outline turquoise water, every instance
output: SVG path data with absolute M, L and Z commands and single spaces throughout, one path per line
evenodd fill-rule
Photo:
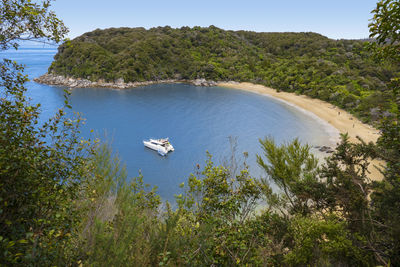
M 303 142 L 313 145 L 331 144 L 326 126 L 307 114 L 291 106 L 268 97 L 244 91 L 215 87 L 200 87 L 184 84 L 162 84 L 122 90 L 99 88 L 83 88 L 73 89 L 71 99 L 73 110 L 81 112 L 86 121 L 81 133 L 85 137 L 93 137 L 91 130 L 102 136 L 106 133 L 108 139 L 112 141 L 113 148 L 126 164 L 128 172 L 131 177 L 142 173 L 146 183 L 158 186 L 160 195 L 165 199 L 172 200 L 175 193 L 179 193 L 179 184 L 187 179 L 190 173 L 194 172 L 198 163 L 202 168 L 206 159 L 206 150 L 211 153 L 217 163 L 223 163 L 230 155 L 230 147 L 229 136 L 237 140 L 237 154 L 249 153 L 248 163 L 252 174 L 257 177 L 264 175 L 256 164 L 256 154 L 262 154 L 258 139 L 271 135 L 278 142 L 288 141 L 297 137 Z M 19 49 L 21 50 L 4 52 L 0 56 L 9 58 L 26 65 L 26 73 L 31 79 L 46 72 L 56 52 L 56 49 Z M 42 104 L 43 119 L 52 116 L 57 109 L 63 105 L 63 88 L 37 84 L 31 81 L 27 85 L 29 95 L 33 102 Z M 143 147 L 143 139 L 168 137 L 176 150 L 166 157 L 161 157 L 156 152 Z

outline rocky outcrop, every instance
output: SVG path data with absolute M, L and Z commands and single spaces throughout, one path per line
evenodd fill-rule
M 34 81 L 40 83 L 52 85 L 62 85 L 70 87 L 89 87 L 94 83 L 89 80 L 85 79 L 80 79 L 68 78 L 63 76 L 50 74 L 45 74 L 36 79 L 35 77 Z
M 208 81 L 203 78 L 204 79 L 198 79 L 191 81 L 192 84 L 196 86 L 215 86 L 218 84 L 214 81 Z
M 91 81 L 87 79 L 67 77 L 59 75 L 46 73 L 46 74 L 34 79 L 35 82 L 45 84 L 51 85 L 64 86 L 72 88 L 78 88 L 99 87 L 121 89 L 132 88 L 136 87 L 162 83 L 189 83 L 198 86 L 215 86 L 218 84 L 214 81 L 208 81 L 204 79 L 188 80 L 177 80 L 173 79 L 152 81 L 138 82 L 131 82 L 125 83 L 122 78 L 118 79 L 114 82 L 106 82 L 102 80 L 96 81 Z
M 328 146 L 315 146 L 313 147 L 317 149 L 321 152 L 324 152 L 330 154 L 334 152 L 333 148 L 332 148 Z

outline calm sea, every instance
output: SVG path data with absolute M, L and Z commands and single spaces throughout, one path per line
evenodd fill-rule
M 190 173 L 195 172 L 197 163 L 203 168 L 206 158 L 206 151 L 210 151 L 216 163 L 222 163 L 230 157 L 230 139 L 236 140 L 236 151 L 239 156 L 245 152 L 249 154 L 247 162 L 250 166 L 251 174 L 256 177 L 264 176 L 256 163 L 256 154 L 262 154 L 258 139 L 271 135 L 278 142 L 289 141 L 297 137 L 303 142 L 312 145 L 333 144 L 329 138 L 327 126 L 308 114 L 286 104 L 268 97 L 244 91 L 214 87 L 200 87 L 184 84 L 164 84 L 124 90 L 119 90 L 99 88 L 73 89 L 71 99 L 73 110 L 82 113 L 87 122 L 81 130 L 84 137 L 94 137 L 92 131 L 101 136 L 107 135 L 108 141 L 112 140 L 112 146 L 114 150 L 126 164 L 129 176 L 134 177 L 141 171 L 146 183 L 157 186 L 159 194 L 165 199 L 172 200 L 175 193 L 179 193 L 179 184 L 187 180 Z M 31 78 L 37 77 L 46 72 L 56 53 L 56 49 L 40 48 L 23 48 L 16 51 L 0 52 L 0 58 L 9 58 L 26 65 L 26 73 Z M 52 116 L 57 109 L 63 105 L 63 88 L 28 82 L 28 95 L 33 102 L 42 104 L 42 119 Z M 161 157 L 155 152 L 144 147 L 142 141 L 149 138 L 161 138 L 168 137 L 176 150 L 165 157 Z

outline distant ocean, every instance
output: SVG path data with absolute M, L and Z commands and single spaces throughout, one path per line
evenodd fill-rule
M 214 163 L 225 163 L 230 157 L 230 139 L 236 140 L 236 150 L 238 158 L 246 151 L 249 155 L 247 162 L 254 177 L 265 176 L 256 163 L 256 154 L 262 153 L 258 139 L 271 135 L 279 143 L 289 141 L 297 137 L 304 143 L 312 145 L 332 145 L 329 127 L 313 116 L 289 105 L 268 97 L 248 92 L 217 87 L 200 87 L 184 84 L 161 84 L 123 90 L 96 88 L 73 89 L 70 100 L 74 111 L 82 113 L 87 122 L 82 129 L 82 136 L 94 138 L 92 131 L 100 136 L 106 135 L 114 150 L 125 163 L 130 177 L 136 176 L 141 172 L 146 183 L 157 186 L 159 194 L 166 200 L 173 200 L 175 194 L 180 192 L 179 184 L 186 181 L 190 174 L 197 170 L 196 163 L 204 168 L 207 150 L 213 155 Z M 56 52 L 55 48 L 22 48 L 17 51 L 12 50 L 0 53 L 0 58 L 9 58 L 26 65 L 26 73 L 31 79 L 44 74 L 51 63 Z M 53 115 L 57 109 L 63 105 L 63 88 L 44 85 L 29 82 L 27 86 L 29 95 L 33 103 L 42 103 L 42 121 Z M 176 150 L 165 157 L 161 157 L 155 152 L 144 147 L 142 141 L 149 138 L 161 138 L 168 137 Z

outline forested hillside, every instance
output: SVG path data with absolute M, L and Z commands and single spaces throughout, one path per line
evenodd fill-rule
M 357 115 L 365 121 L 373 121 L 379 110 L 392 111 L 390 96 L 384 93 L 388 81 L 400 71 L 399 67 L 383 62 L 374 61 L 372 54 L 365 49 L 365 41 L 357 40 L 333 40 L 315 33 L 260 33 L 244 31 L 227 31 L 211 26 L 207 28 L 196 27 L 192 28 L 186 27 L 175 29 L 167 26 L 149 29 L 139 28 L 114 28 L 89 32 L 61 46 L 48 72 L 95 81 L 102 79 L 109 82 L 122 78 L 126 82 L 144 81 L 168 79 L 188 79 L 204 78 L 208 80 L 223 81 L 230 80 L 251 82 L 268 86 L 281 90 L 307 95 L 327 101 L 344 108 Z

